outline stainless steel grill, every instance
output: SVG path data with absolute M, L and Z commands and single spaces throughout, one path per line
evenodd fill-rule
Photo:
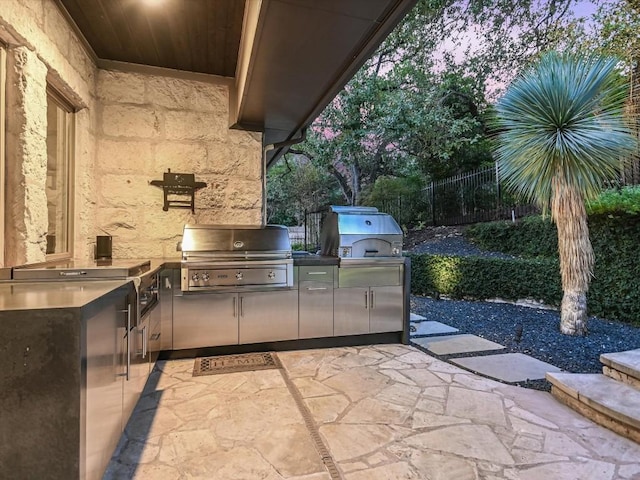
M 324 219 L 321 231 L 321 255 L 335 256 L 340 257 L 342 263 L 351 259 L 362 259 L 375 260 L 379 263 L 383 263 L 385 259 L 397 261 L 402 255 L 403 232 L 391 215 L 379 212 L 375 207 L 346 207 L 332 206 Z
M 181 291 L 186 292 L 225 290 L 260 290 L 276 288 L 293 288 L 293 263 L 290 243 L 286 227 L 275 225 L 268 225 L 264 227 L 218 225 L 186 225 L 183 232 L 182 247 Z

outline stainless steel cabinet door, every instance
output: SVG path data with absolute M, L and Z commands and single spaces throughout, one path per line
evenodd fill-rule
M 167 269 L 161 271 L 159 281 L 160 282 L 159 289 L 160 310 L 161 318 L 161 350 L 173 350 L 173 304 L 174 286 L 180 287 L 180 269 Z
M 183 295 L 175 296 L 173 300 L 173 349 L 183 349 L 238 344 L 238 316 L 240 305 L 237 293 L 219 293 L 213 294 L 200 293 L 192 295 Z
M 124 383 L 123 406 L 123 419 L 126 424 L 143 390 L 149 375 L 148 335 L 149 331 L 149 314 L 141 319 L 139 325 L 133 327 L 129 330 L 128 341 L 130 359 L 129 368 L 129 374 Z
M 307 281 L 299 282 L 299 338 L 310 338 L 331 337 L 334 333 L 333 302 L 333 283 L 328 283 Z
M 245 344 L 296 339 L 298 338 L 298 290 L 284 290 L 283 291 L 253 292 L 239 294 L 239 321 L 240 343 Z
M 334 291 L 334 335 L 338 336 L 364 334 L 369 333 L 369 288 L 339 288 Z
M 391 286 L 387 287 L 371 287 L 369 293 L 369 308 L 370 320 L 369 324 L 371 333 L 393 332 L 402 331 L 403 327 L 403 292 L 401 286 Z
M 85 388 L 86 404 L 86 417 L 83 434 L 84 442 L 86 479 L 97 479 L 101 477 L 120 438 L 123 426 L 122 411 L 123 380 L 126 373 L 126 348 L 127 314 L 125 309 L 126 297 L 105 306 L 98 314 L 86 320 L 86 356 L 84 360 L 86 365 L 86 384 Z
M 152 311 L 150 315 L 150 326 L 148 344 L 150 367 L 150 371 L 152 370 L 158 358 L 159 354 L 162 349 L 161 309 L 161 305 L 157 305 Z

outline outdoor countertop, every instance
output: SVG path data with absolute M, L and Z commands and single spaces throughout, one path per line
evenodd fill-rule
M 294 255 L 293 259 L 294 261 L 294 266 L 316 266 L 339 265 L 339 258 L 331 256 L 311 255 L 306 255 L 300 256 Z
M 55 309 L 66 309 L 81 308 L 119 288 L 127 284 L 131 280 L 119 279 L 120 280 L 44 282 L 36 282 L 4 283 L 0 284 L 0 311 Z

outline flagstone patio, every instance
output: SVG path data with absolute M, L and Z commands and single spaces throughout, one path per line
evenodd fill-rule
M 640 478 L 640 446 L 586 419 L 553 399 L 549 393 L 512 386 L 487 379 L 436 359 L 409 345 L 381 345 L 286 352 L 277 353 L 284 369 L 192 377 L 194 360 L 159 361 L 104 478 L 109 479 L 206 479 L 379 480 L 410 479 L 449 480 L 582 479 L 604 480 Z

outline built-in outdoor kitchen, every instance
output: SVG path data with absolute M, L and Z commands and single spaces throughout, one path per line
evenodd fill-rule
M 285 227 L 266 225 L 266 170 L 304 136 L 303 132 L 413 4 L 413 0 L 335 1 L 273 0 L 169 2 L 155 10 L 142 1 L 102 0 L 88 4 L 74 0 L 7 0 L 0 10 L 0 221 L 3 240 L 0 263 L 0 478 L 100 479 L 157 359 L 372 343 L 407 342 L 409 264 L 402 255 L 402 230 L 390 216 L 367 207 L 333 207 L 325 212 L 320 252 L 294 252 Z
M 3 423 L 3 433 L 14 441 L 2 446 L 2 467 L 31 474 L 50 472 L 56 478 L 68 477 L 79 467 L 88 478 L 100 478 L 158 358 L 194 357 L 228 353 L 383 343 L 408 343 L 409 262 L 402 255 L 402 231 L 392 217 L 369 207 L 332 207 L 323 220 L 321 255 L 304 252 L 293 255 L 286 226 L 269 225 L 262 227 L 185 225 L 180 258 L 143 260 L 103 259 L 20 266 L 10 269 L 11 279 L 0 284 L 0 337 L 14 339 L 3 347 L 2 355 L 14 364 L 0 376 L 4 408 L 11 408 L 12 416 Z M 55 439 L 56 448 L 40 452 L 43 439 Z M 36 400 L 46 390 L 45 404 Z

